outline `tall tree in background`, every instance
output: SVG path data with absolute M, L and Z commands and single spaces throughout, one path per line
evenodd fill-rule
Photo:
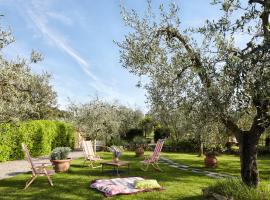
M 148 115 L 146 115 L 140 122 L 140 127 L 142 128 L 144 135 L 145 139 L 147 136 L 148 138 L 150 134 L 154 131 L 155 123 L 152 117 Z
M 110 104 L 101 100 L 97 99 L 92 100 L 87 103 L 83 104 L 79 104 L 71 103 L 69 107 L 70 110 L 73 114 L 71 118 L 75 125 L 78 129 L 82 129 L 86 137 L 90 138 L 92 140 L 96 140 L 98 139 L 106 141 L 114 137 L 118 134 L 118 130 L 120 126 L 120 122 L 117 110 L 117 108 L 114 104 Z
M 142 111 L 138 109 L 136 109 L 134 110 L 128 107 L 124 106 L 119 106 L 118 109 L 118 115 L 120 118 L 121 124 L 120 122 L 119 133 L 120 135 L 125 136 L 127 132 L 131 129 L 134 129 L 139 127 L 139 124 L 142 119 L 143 119 L 144 115 Z
M 44 119 L 48 118 L 50 113 L 55 106 L 56 108 L 56 94 L 53 90 L 49 82 L 51 76 L 47 73 L 39 74 L 34 74 L 31 70 L 30 65 L 34 63 L 38 62 L 42 60 L 42 56 L 37 52 L 33 51 L 29 60 L 20 58 L 9 60 L 3 57 L 2 51 L 4 47 L 15 41 L 15 40 L 10 31 L 5 30 L 1 25 L 0 27 L 0 123 L 2 123 L 20 120 L 35 119 Z
M 70 119 L 74 124 L 80 130 L 84 133 L 84 137 L 88 138 L 94 141 L 98 140 L 102 140 L 106 142 L 106 143 L 123 135 L 130 129 L 137 128 L 140 120 L 144 116 L 140 110 L 134 110 L 130 108 L 120 105 L 116 103 L 111 103 L 95 98 L 97 99 L 91 100 L 87 103 L 83 104 L 70 103 L 69 110 L 72 115 Z
M 152 11 L 150 0 L 146 15 L 141 18 L 134 10 L 128 11 L 122 7 L 122 13 L 125 24 L 133 28 L 133 32 L 128 33 L 122 43 L 117 43 L 120 48 L 122 65 L 133 73 L 142 76 L 150 77 L 150 85 L 155 82 L 167 90 L 160 93 L 164 99 L 167 94 L 176 96 L 179 100 L 175 106 L 182 103 L 182 99 L 193 99 L 201 95 L 207 98 L 206 105 L 208 114 L 222 123 L 238 140 L 240 147 L 241 175 L 243 181 L 250 186 L 257 186 L 259 179 L 257 164 L 257 146 L 260 136 L 270 124 L 269 109 L 270 102 L 269 98 L 270 90 L 270 27 L 269 23 L 270 5 L 270 0 L 252 0 L 241 3 L 240 0 L 213 0 L 212 4 L 216 7 L 220 4 L 221 15 L 220 19 L 211 21 L 207 20 L 204 26 L 182 30 L 180 26 L 180 20 L 178 16 L 179 7 L 171 3 L 168 13 L 161 4 L 159 19 Z M 238 121 L 247 113 L 251 119 L 248 128 L 242 128 Z M 237 44 L 240 35 L 247 40 L 245 48 Z M 152 91 L 150 86 L 149 94 Z

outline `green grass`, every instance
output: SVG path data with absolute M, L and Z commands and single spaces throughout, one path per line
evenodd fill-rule
M 207 195 L 212 196 L 208 194 L 216 193 L 222 195 L 226 197 L 231 197 L 236 200 L 270 200 L 270 190 L 269 185 L 260 184 L 258 188 L 251 188 L 244 184 L 241 179 L 235 179 L 237 178 L 233 179 L 219 180 L 215 183 L 216 184 L 209 186 L 205 192 Z
M 34 199 L 63 199 L 67 200 L 92 199 L 94 200 L 105 199 L 103 195 L 95 190 L 89 188 L 90 182 L 96 179 L 109 178 L 116 178 L 106 172 L 102 173 L 100 168 L 94 169 L 82 166 L 83 162 L 83 158 L 77 160 L 73 160 L 71 167 L 68 173 L 62 173 L 54 175 L 53 178 L 54 186 L 50 187 L 45 177 L 39 177 L 27 190 L 23 190 L 26 181 L 30 178 L 30 174 L 22 174 L 9 179 L 0 180 L 0 199 Z M 160 165 L 165 172 L 155 172 L 151 167 L 148 172 L 144 172 L 139 169 L 139 158 L 134 157 L 134 153 L 129 152 L 125 152 L 121 159 L 132 161 L 130 174 L 124 174 L 121 176 L 140 176 L 146 178 L 157 179 L 160 184 L 165 187 L 165 191 L 141 193 L 130 195 L 122 195 L 113 197 L 109 199 L 129 199 L 133 200 L 138 199 L 142 200 L 163 199 L 196 200 L 202 199 L 201 193 L 202 195 L 201 189 L 206 187 L 215 182 L 215 179 L 209 178 L 203 175 L 199 175 L 191 172 L 183 171 L 169 167 L 163 164 Z M 239 174 L 239 157 L 225 155 L 218 158 L 219 160 L 219 165 L 214 171 L 237 175 Z M 180 163 L 191 165 L 197 168 L 203 169 L 203 158 L 199 158 L 194 154 L 163 153 L 163 155 Z M 269 157 L 263 157 L 259 159 L 262 177 L 265 181 L 269 181 L 269 174 L 268 172 L 270 168 Z M 105 159 L 111 160 L 111 153 L 101 153 L 100 155 Z
M 217 157 L 218 161 L 218 166 L 215 168 L 205 168 L 204 165 L 204 157 L 198 157 L 197 154 L 175 153 L 163 153 L 163 157 L 164 156 L 182 164 L 190 165 L 195 168 L 197 168 L 203 170 L 211 171 L 219 173 L 227 174 L 235 176 L 240 176 L 240 160 L 239 156 L 233 155 L 221 155 Z M 259 156 L 258 160 L 259 172 L 261 181 L 263 181 L 270 182 L 270 157 L 269 155 L 265 156 Z

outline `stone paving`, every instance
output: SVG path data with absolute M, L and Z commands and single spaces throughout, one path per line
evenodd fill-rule
M 225 174 L 218 173 L 194 168 L 190 166 L 177 163 L 169 159 L 164 157 L 160 157 L 160 158 L 159 162 L 165 164 L 166 164 L 171 167 L 179 169 L 179 170 L 188 171 L 198 174 L 201 174 L 209 177 L 218 179 L 223 178 L 233 178 L 232 176 Z
M 9 178 L 22 173 L 26 173 L 30 171 L 30 164 L 25 160 L 18 160 L 14 161 L 10 161 L 2 163 L 0 163 L 0 180 L 2 179 Z M 69 158 L 70 157 L 73 159 L 79 158 L 84 156 L 82 151 L 74 151 L 69 154 Z M 33 160 L 37 162 L 50 162 L 48 156 L 43 157 L 35 158 Z

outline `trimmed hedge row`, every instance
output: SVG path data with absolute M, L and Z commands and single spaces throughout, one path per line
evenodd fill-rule
M 24 142 L 27 146 L 30 152 L 33 157 L 38 156 L 46 155 L 50 154 L 51 150 L 57 147 L 64 146 L 73 148 L 75 139 L 75 131 L 74 127 L 69 124 L 62 122 L 57 121 L 41 120 L 32 120 L 34 121 L 20 122 L 17 124 L 4 124 L 0 125 L 0 162 L 11 160 L 20 159 L 24 158 L 24 155 L 22 151 L 21 143 Z

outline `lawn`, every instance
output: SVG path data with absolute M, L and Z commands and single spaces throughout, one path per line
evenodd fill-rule
M 163 156 L 175 161 L 175 162 L 183 164 L 190 165 L 196 168 L 203 170 L 211 171 L 219 173 L 228 174 L 234 176 L 240 176 L 240 160 L 239 156 L 235 155 L 228 155 L 224 154 L 217 157 L 218 159 L 218 167 L 214 168 L 205 168 L 203 163 L 203 159 L 202 157 L 198 157 L 197 154 L 173 153 L 163 153 Z M 266 182 L 270 182 L 270 157 L 269 155 L 265 155 L 263 156 L 259 156 L 258 159 L 259 172 L 261 181 Z
M 102 173 L 100 168 L 94 169 L 82 166 L 83 162 L 83 159 L 80 159 L 72 161 L 72 165 L 68 173 L 57 174 L 53 176 L 54 186 L 50 187 L 45 177 L 39 177 L 27 190 L 23 190 L 24 184 L 31 174 L 24 174 L 8 179 L 0 180 L 0 199 L 55 199 L 68 199 L 72 200 L 83 199 L 104 199 L 104 197 L 101 193 L 89 188 L 90 182 L 96 179 L 107 178 L 115 178 L 106 172 Z M 165 187 L 165 191 L 143 193 L 139 193 L 134 195 L 122 195 L 110 198 L 111 199 L 167 199 L 197 200 L 202 199 L 201 194 L 201 189 L 216 181 L 203 175 L 195 174 L 191 172 L 183 171 L 169 167 L 164 164 L 160 164 L 164 172 L 156 172 L 151 168 L 149 172 L 144 172 L 139 169 L 139 158 L 135 158 L 131 152 L 126 152 L 120 159 L 132 161 L 130 175 L 129 173 L 122 176 L 141 176 L 145 178 L 152 178 L 157 179 L 160 184 Z M 224 155 L 219 157 L 220 163 L 218 167 L 213 171 L 221 172 L 234 175 L 238 175 L 239 167 L 239 157 Z M 202 169 L 203 164 L 203 160 L 194 154 L 163 153 L 163 156 L 167 157 L 177 162 L 190 165 Z M 263 157 L 259 159 L 261 175 L 265 181 L 269 182 L 269 157 Z M 111 153 L 101 153 L 100 155 L 105 159 L 111 159 Z

